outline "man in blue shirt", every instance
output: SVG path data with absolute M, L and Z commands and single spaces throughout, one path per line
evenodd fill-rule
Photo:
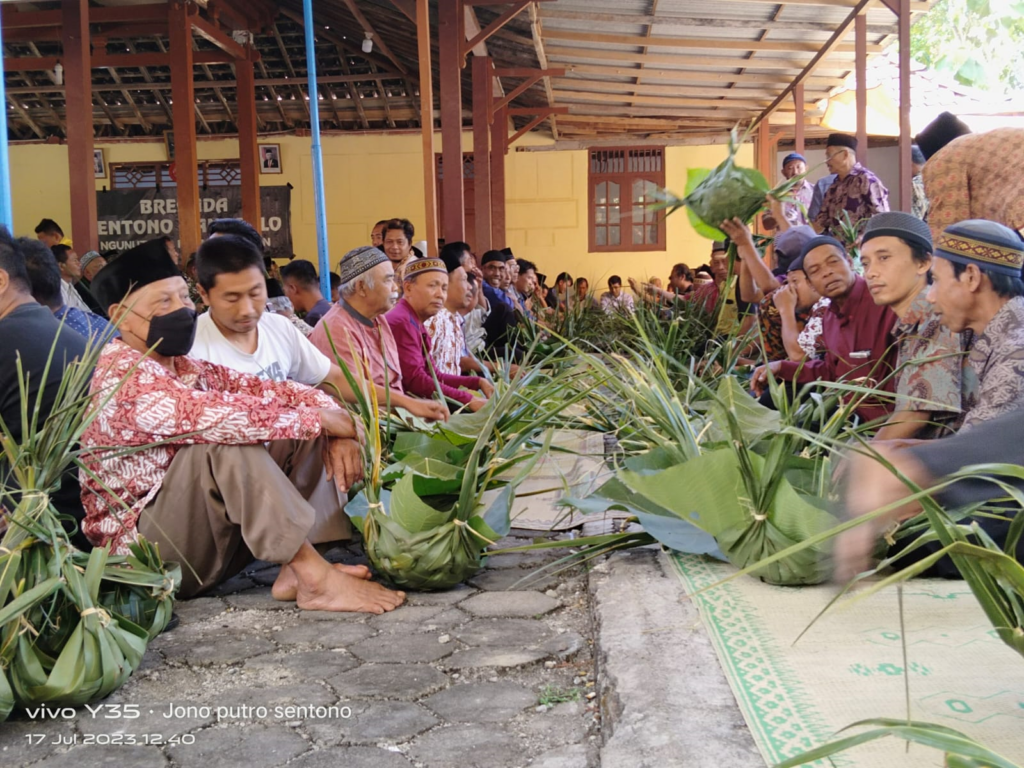
M 57 320 L 89 341 L 95 343 L 104 343 L 110 339 L 119 335 L 105 319 L 91 312 L 68 306 L 64 303 L 61 288 L 61 276 L 56 259 L 51 250 L 38 240 L 25 237 L 17 239 L 18 245 L 24 255 L 26 267 L 31 285 L 31 294 L 38 303 L 52 311 Z

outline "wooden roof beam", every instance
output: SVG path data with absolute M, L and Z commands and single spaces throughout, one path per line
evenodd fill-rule
M 543 30 L 536 5 L 531 5 L 529 9 L 531 32 L 532 39 L 536 56 L 542 70 L 550 67 L 543 39 Z M 550 77 L 544 77 L 543 81 L 546 98 L 549 106 L 554 106 L 555 101 Z M 558 133 L 556 118 L 552 114 L 550 125 L 553 138 L 557 141 Z
M 663 36 L 651 37 L 580 32 L 557 29 L 549 29 L 544 34 L 548 40 L 648 47 L 663 47 L 694 49 L 709 49 L 743 51 L 768 51 L 802 53 L 816 53 L 821 45 L 814 42 L 780 41 L 751 41 L 715 38 L 683 38 Z M 833 49 L 845 52 L 853 52 L 855 46 L 842 44 Z M 868 46 L 868 53 L 876 53 L 882 51 L 882 45 L 872 44 Z
M 416 16 L 415 0 L 391 0 L 391 3 L 411 22 L 415 25 L 417 23 Z
M 546 47 L 548 57 L 616 61 L 624 61 L 636 64 L 659 64 L 692 67 L 704 67 L 722 69 L 739 69 L 753 66 L 759 69 L 780 69 L 801 71 L 808 65 L 805 60 L 774 58 L 759 59 L 755 65 L 749 59 L 739 58 L 717 57 L 698 55 L 690 56 L 678 54 L 640 54 L 623 51 L 614 51 L 602 49 L 564 48 Z M 821 69 L 843 75 L 853 68 L 849 67 L 830 67 Z M 571 68 L 572 63 L 565 63 L 566 68 Z
M 358 23 L 366 33 L 370 33 L 374 38 L 382 54 L 389 59 L 400 72 L 407 74 L 407 69 L 404 65 L 391 51 L 382 37 L 376 31 L 355 3 L 355 0 L 344 0 L 344 3 Z
M 679 27 L 684 28 L 703 27 L 758 30 L 771 29 L 798 31 L 819 31 L 832 33 L 836 25 L 825 22 L 810 22 L 782 20 L 770 21 L 746 19 L 720 18 L 684 15 L 636 15 L 632 14 L 561 10 L 556 7 L 541 7 L 540 12 L 540 19 L 579 21 L 589 24 L 608 24 L 621 25 L 656 24 L 663 28 Z M 879 35 L 894 35 L 898 27 L 894 24 L 868 24 L 868 34 Z
M 89 12 L 89 24 L 114 23 L 161 22 L 167 23 L 167 6 L 164 2 L 140 5 L 90 7 Z M 0 6 L 0 11 L 5 37 L 8 30 L 47 27 L 61 27 L 63 23 L 63 14 L 61 10 L 47 11 L 19 11 L 12 5 Z
M 169 121 L 173 122 L 173 113 L 171 108 L 159 90 L 153 89 L 154 97 L 162 108 Z M 146 66 L 142 65 L 134 65 L 138 67 L 143 77 L 147 84 L 153 84 L 154 80 Z M 126 44 L 131 54 L 136 54 L 134 43 L 129 41 Z M 170 58 L 165 52 L 158 55 L 166 57 L 168 64 Z M 95 64 L 99 56 L 93 56 L 91 61 Z M 161 50 L 163 48 L 162 42 L 160 43 Z
M 195 33 L 236 59 L 245 59 L 251 55 L 258 55 L 254 48 L 242 46 L 216 24 L 197 14 L 192 16 L 191 22 Z
M 125 44 L 131 52 L 127 54 L 110 54 L 97 52 L 92 55 L 92 68 L 135 68 L 165 66 L 169 67 L 171 63 L 169 54 L 156 52 L 140 53 L 135 52 L 133 41 L 126 41 Z M 37 71 L 52 70 L 61 57 L 57 56 L 36 56 L 32 57 L 4 57 L 3 62 L 5 71 Z M 232 57 L 220 51 L 203 51 L 194 53 L 194 59 L 196 64 L 228 64 L 233 62 Z
M 557 69 L 550 69 L 536 70 L 531 74 L 527 76 L 523 82 L 507 95 L 495 101 L 493 106 L 493 110 L 497 110 L 504 106 L 508 106 L 510 102 L 546 77 L 564 75 L 566 70 L 559 68 Z
M 824 59 L 833 52 L 853 26 L 857 17 L 866 10 L 873 0 L 856 0 L 856 4 L 842 24 L 838 27 L 829 40 L 807 64 L 798 76 L 778 96 L 751 124 L 752 129 L 768 118 L 789 99 L 796 85 L 804 80 L 819 67 Z M 762 62 L 757 65 L 762 67 Z
M 387 72 L 318 77 L 318 84 L 323 85 L 367 81 L 381 81 L 387 79 L 402 79 L 402 76 Z M 144 91 L 157 90 L 171 90 L 170 82 L 130 83 L 122 82 L 121 83 L 103 84 L 92 84 L 92 92 L 110 92 L 124 90 Z M 8 93 L 22 94 L 51 93 L 64 93 L 65 86 L 17 86 L 6 89 Z M 255 80 L 256 87 L 303 85 L 308 84 L 308 78 L 297 77 L 293 78 L 270 78 Z M 213 79 L 207 81 L 197 80 L 194 85 L 196 90 L 236 88 L 238 84 L 236 79 L 217 80 Z
M 566 64 L 565 68 L 569 76 L 577 74 L 586 74 L 628 77 L 635 77 L 637 72 L 643 72 L 643 78 L 650 79 L 717 83 L 726 82 L 789 85 L 791 78 L 783 75 L 715 73 L 693 71 L 645 68 L 641 70 L 625 66 L 605 65 Z M 820 90 L 826 91 L 833 87 L 843 85 L 845 79 L 837 77 L 813 76 L 807 79 L 808 86 L 813 81 Z
M 472 39 L 462 44 L 461 56 L 464 67 L 465 58 L 472 49 L 485 42 L 528 7 L 532 5 L 533 0 L 516 0 L 509 9 L 505 11 L 483 29 Z
M 624 93 L 600 93 L 580 91 L 555 91 L 555 97 L 561 102 L 570 101 L 574 103 L 589 102 L 599 103 L 614 102 L 620 102 L 641 104 L 685 107 L 689 106 L 737 108 L 746 107 L 757 109 L 765 107 L 769 102 L 769 98 L 753 99 L 732 98 L 726 99 L 713 99 L 654 96 Z
M 616 93 L 628 97 L 628 91 L 638 94 L 653 95 L 664 95 L 667 87 L 661 84 L 635 84 L 626 82 L 572 78 L 563 78 L 555 82 L 556 87 L 576 93 Z M 688 97 L 699 96 L 723 99 L 727 101 L 737 98 L 756 98 L 765 93 L 765 88 L 735 88 L 684 86 L 679 86 L 679 91 L 675 96 Z M 828 91 L 823 88 L 819 90 L 820 96 L 813 96 L 808 100 L 811 104 L 827 96 Z M 769 96 L 761 99 L 766 102 L 770 100 Z
M 370 126 L 361 97 L 358 91 L 355 87 L 355 83 L 351 81 L 346 84 L 346 86 L 364 129 L 369 129 Z M 346 56 L 344 52 L 338 49 L 342 68 L 346 75 L 350 74 L 349 66 L 346 60 Z
M 272 33 L 281 54 L 290 77 L 294 78 L 297 76 L 291 61 L 291 57 L 284 44 L 276 22 L 272 26 Z M 302 89 L 295 85 L 294 89 L 298 94 L 302 100 L 307 117 L 310 117 L 309 107 Z
M 41 139 L 45 139 L 47 135 L 43 130 L 32 118 L 27 111 L 11 94 L 7 94 L 8 101 L 12 104 L 16 112 L 20 115 L 22 119 L 35 134 Z

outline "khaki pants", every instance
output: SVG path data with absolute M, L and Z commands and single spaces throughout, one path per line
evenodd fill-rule
M 144 537 L 159 544 L 162 557 L 182 564 L 182 584 L 177 596 L 185 598 L 204 593 L 241 570 L 255 558 L 283 564 L 292 561 L 305 539 L 315 544 L 351 538 L 351 526 L 343 510 L 345 503 L 334 482 L 327 480 L 322 457 L 323 437 L 309 441 L 274 441 L 267 446 L 193 445 L 177 451 L 158 493 L 139 518 L 138 529 Z

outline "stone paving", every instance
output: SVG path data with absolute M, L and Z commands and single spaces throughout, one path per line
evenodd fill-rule
M 383 616 L 306 613 L 269 596 L 277 568 L 258 562 L 210 596 L 178 604 L 181 626 L 155 639 L 137 675 L 99 707 L 58 713 L 35 720 L 13 719 L 0 727 L 0 766 L 46 768 L 116 766 L 138 768 L 321 768 L 502 767 L 581 768 L 599 765 L 600 727 L 597 669 L 587 578 L 580 570 L 543 578 L 525 587 L 517 582 L 554 556 L 532 553 L 498 556 L 468 584 L 444 593 L 412 594 L 404 607 Z M 334 561 L 364 562 L 357 544 L 328 554 Z M 526 542 L 507 539 L 507 547 Z

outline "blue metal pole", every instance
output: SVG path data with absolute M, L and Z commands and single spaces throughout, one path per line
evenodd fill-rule
M 325 299 L 330 297 L 329 258 L 324 180 L 319 113 L 315 43 L 315 32 L 312 7 L 312 0 L 303 0 L 308 80 L 309 105 L 312 137 L 311 151 L 313 168 L 314 191 L 320 286 Z
M 4 77 L 0 76 L 0 103 L 3 107 L 3 113 L 0 117 L 0 224 L 6 225 L 13 235 L 14 229 L 10 180 L 9 148 L 8 143 L 7 106 Z M 0 42 L 2 42 L 2 29 L 0 29 Z

